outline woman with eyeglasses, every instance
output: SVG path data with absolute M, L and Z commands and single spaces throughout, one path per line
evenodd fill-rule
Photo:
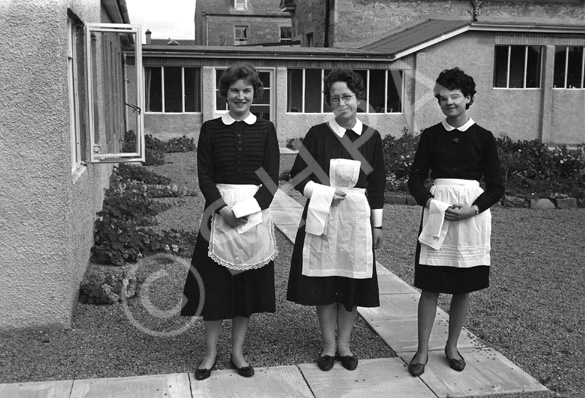
M 303 305 L 315 306 L 323 340 L 317 363 L 320 370 L 329 371 L 337 358 L 345 369 L 354 370 L 359 362 L 349 346 L 357 307 L 379 307 L 379 298 L 374 249 L 380 247 L 382 240 L 382 218 L 385 184 L 385 166 L 380 135 L 378 131 L 362 123 L 357 117 L 357 109 L 364 99 L 366 92 L 362 78 L 352 70 L 335 69 L 324 78 L 324 100 L 331 106 L 334 116 L 330 121 L 311 127 L 304 138 L 302 146 L 291 170 L 291 178 L 298 179 L 295 188 L 308 198 L 297 233 L 292 258 L 288 285 L 287 300 Z

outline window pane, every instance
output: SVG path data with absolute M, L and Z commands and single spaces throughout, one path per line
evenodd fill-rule
M 567 47 L 555 47 L 554 78 L 553 87 L 558 88 L 565 88 L 565 79 L 566 59 L 566 55 Z
M 323 96 L 323 94 L 321 91 L 321 98 L 323 98 L 323 113 L 327 113 L 332 112 L 331 106 L 326 103 Z M 325 77 L 333 70 L 330 69 L 324 69 L 323 74 Z
M 524 46 L 511 46 L 510 61 L 510 71 L 509 88 L 524 88 L 525 55 L 526 47 Z
M 386 70 L 370 70 L 370 75 L 369 90 L 370 94 L 369 107 L 369 112 L 378 113 L 385 113 L 385 82 Z
M 494 87 L 500 87 L 507 88 L 507 78 L 508 56 L 508 46 L 495 46 L 495 62 L 494 83 Z
M 321 111 L 322 92 L 321 89 L 321 69 L 305 69 L 305 106 L 304 113 L 320 113 Z
M 271 89 L 270 84 L 270 72 L 264 71 L 259 71 L 258 74 L 263 86 L 263 93 L 262 98 L 259 99 L 254 101 L 255 103 L 260 104 L 269 104 L 270 102 L 270 93 Z
M 302 69 L 288 69 L 287 74 L 287 112 L 302 112 L 302 94 L 303 96 L 302 87 Z
M 582 88 L 583 54 L 583 47 L 569 47 L 568 73 L 567 78 L 567 88 Z
M 165 104 L 165 113 L 174 112 L 182 112 L 182 75 L 181 77 L 182 67 L 164 67 L 164 82 Z
M 366 98 L 358 105 L 357 112 L 360 113 L 365 113 L 367 110 L 368 101 L 367 92 L 368 82 L 367 71 L 365 70 L 353 70 L 361 76 L 364 83 L 364 87 L 366 88 Z
M 259 118 L 266 120 L 270 120 L 270 109 L 269 105 L 258 105 L 252 104 L 250 111 Z
M 145 82 L 146 102 L 146 112 L 162 112 L 162 92 L 161 67 L 147 67 L 146 70 Z
M 402 88 L 403 87 L 402 80 L 402 71 L 392 70 L 388 74 L 388 87 L 387 108 L 386 112 L 391 113 L 402 113 Z
M 228 110 L 227 104 L 225 99 L 219 94 L 219 82 L 225 70 L 226 69 L 217 69 L 216 72 L 216 86 L 215 84 L 216 90 L 216 110 Z
M 528 55 L 526 75 L 526 88 L 540 88 L 541 72 L 541 46 L 528 46 Z
M 184 93 L 185 91 L 185 112 L 201 112 L 200 95 L 201 92 L 200 87 L 200 69 L 196 68 L 184 68 L 185 82 Z

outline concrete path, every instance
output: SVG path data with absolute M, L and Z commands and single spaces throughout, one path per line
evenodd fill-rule
M 242 378 L 233 370 L 214 371 L 211 377 L 204 381 L 195 381 L 192 373 L 102 379 L 57 381 L 26 383 L 0 384 L 0 398 L 120 398 L 263 397 L 323 398 L 328 397 L 366 397 L 421 398 L 482 396 L 505 393 L 547 391 L 546 388 L 498 352 L 487 346 L 467 330 L 463 331 L 460 341 L 460 351 L 467 361 L 467 368 L 461 373 L 449 369 L 443 350 L 447 335 L 447 314 L 438 310 L 431 340 L 431 351 L 425 373 L 416 379 L 408 373 L 407 366 L 416 349 L 416 310 L 419 292 L 382 266 L 378 265 L 381 304 L 379 308 L 358 308 L 359 313 L 397 354 L 397 358 L 361 360 L 357 369 L 351 373 L 338 364 L 329 372 L 321 372 L 315 363 L 256 369 L 256 375 L 251 379 Z M 275 224 L 293 242 L 302 210 L 299 204 L 279 189 L 271 208 Z

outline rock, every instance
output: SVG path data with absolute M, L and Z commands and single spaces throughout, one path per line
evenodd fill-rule
M 556 208 L 554 204 L 551 200 L 547 199 L 531 199 L 530 202 L 530 208 L 533 209 L 554 209 Z
M 555 200 L 556 204 L 557 209 L 573 209 L 578 207 L 576 198 L 563 198 L 561 199 L 557 199 Z
M 524 208 L 528 207 L 528 202 L 523 198 L 521 198 L 505 195 L 503 201 L 503 203 L 505 207 L 519 208 Z

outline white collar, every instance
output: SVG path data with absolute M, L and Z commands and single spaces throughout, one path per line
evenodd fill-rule
M 228 113 L 223 114 L 221 118 L 223 123 L 226 125 L 230 125 L 237 121 L 232 117 L 231 116 L 228 111 Z M 246 124 L 251 125 L 255 123 L 257 119 L 257 117 L 253 114 L 251 112 L 247 118 L 243 120 Z
M 442 122 L 443 126 L 447 131 L 452 131 L 456 129 L 463 132 L 470 128 L 475 123 L 471 117 L 465 124 L 457 128 L 456 128 L 452 126 L 447 123 L 446 119 L 445 118 Z
M 334 133 L 340 137 L 344 137 L 343 136 L 348 129 L 342 127 L 337 123 L 335 119 L 333 119 L 328 122 L 330 127 L 334 132 Z M 363 128 L 363 124 L 360 120 L 356 118 L 356 123 L 352 129 L 350 129 L 356 133 L 356 134 L 361 135 L 362 133 Z

